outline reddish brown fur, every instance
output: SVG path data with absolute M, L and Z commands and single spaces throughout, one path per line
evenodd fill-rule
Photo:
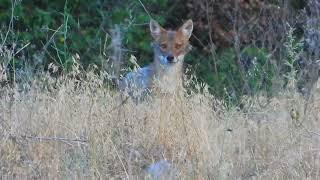
M 174 55 L 176 57 L 184 53 L 184 50 L 189 43 L 189 38 L 185 36 L 181 30 L 180 28 L 178 31 L 165 30 L 162 27 L 160 36 L 157 38 L 155 38 L 155 41 L 160 44 L 161 50 L 166 53 Z

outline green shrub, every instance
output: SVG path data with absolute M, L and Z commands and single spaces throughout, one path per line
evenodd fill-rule
M 270 94 L 272 89 L 272 80 L 275 75 L 275 68 L 270 62 L 268 54 L 266 50 L 250 46 L 249 46 L 242 49 L 240 56 L 240 65 L 237 61 L 237 54 L 233 48 L 229 48 L 217 53 L 216 57 L 206 58 L 200 60 L 200 64 L 196 68 L 196 73 L 200 79 L 201 79 L 205 82 L 207 82 L 210 87 L 211 92 L 217 96 L 222 98 L 227 99 L 233 103 L 238 101 L 242 94 L 246 94 L 253 95 L 261 91 L 263 91 Z
M 149 62 L 151 53 L 150 40 L 147 29 L 147 24 L 150 18 L 143 8 L 139 1 L 121 0 L 96 1 L 74 0 L 61 0 L 53 1 L 46 0 L 42 1 L 25 1 L 17 2 L 14 7 L 13 29 L 10 32 L 10 40 L 7 40 L 6 44 L 18 43 L 23 45 L 30 42 L 31 46 L 23 50 L 28 55 L 29 63 L 36 65 L 41 65 L 42 69 L 47 67 L 49 63 L 54 63 L 59 66 L 61 70 L 68 71 L 73 63 L 72 58 L 76 53 L 80 55 L 81 64 L 86 68 L 90 64 L 95 64 L 99 66 L 109 57 L 109 47 L 110 39 L 105 39 L 110 35 L 110 31 L 116 24 L 120 26 L 124 36 L 123 43 L 126 55 L 134 54 L 142 59 L 142 64 Z M 11 18 L 11 5 L 10 0 L 0 0 L 0 9 L 3 9 L 0 14 L 3 32 L 7 29 Z M 144 5 L 154 12 L 158 12 L 162 9 L 167 9 L 169 4 L 167 0 L 156 1 L 152 0 L 144 1 Z M 160 15 L 151 14 L 153 18 L 159 20 L 162 24 L 165 18 Z M 33 56 L 41 56 L 41 62 L 36 61 Z M 104 59 L 100 58 L 104 53 Z

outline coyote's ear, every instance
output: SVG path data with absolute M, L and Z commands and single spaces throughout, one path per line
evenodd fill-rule
M 163 29 L 159 24 L 159 23 L 152 19 L 150 21 L 150 31 L 152 36 L 155 40 L 159 39 L 160 35 L 161 35 L 161 31 L 163 31 Z
M 188 38 L 190 38 L 192 34 L 193 28 L 193 21 L 190 19 L 184 23 L 181 27 L 180 29 L 184 35 Z

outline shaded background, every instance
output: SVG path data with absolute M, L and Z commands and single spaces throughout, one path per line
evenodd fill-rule
M 0 0 L 1 52 L 2 74 L 6 74 L 6 78 L 2 78 L 2 85 L 25 78 L 47 70 L 50 65 L 55 65 L 58 69 L 53 75 L 58 76 L 68 72 L 75 63 L 79 64 L 85 70 L 93 65 L 99 70 L 111 71 L 112 67 L 110 62 L 114 61 L 114 48 L 112 42 L 113 31 L 117 29 L 120 33 L 121 61 L 121 74 L 125 73 L 134 66 L 128 59 L 133 54 L 137 59 L 137 63 L 142 66 L 151 62 L 153 57 L 150 45 L 151 40 L 148 27 L 149 19 L 154 18 L 165 28 L 175 28 L 181 25 L 185 20 L 190 19 L 194 20 L 194 32 L 191 38 L 193 49 L 186 59 L 186 67 L 191 70 L 188 74 L 197 74 L 197 80 L 207 83 L 211 92 L 215 95 L 236 103 L 242 95 L 253 95 L 261 93 L 271 96 L 280 89 L 287 86 L 291 80 L 297 81 L 297 87 L 302 93 L 307 94 L 319 76 L 319 66 L 316 61 L 319 55 L 318 43 L 314 43 L 319 36 L 319 5 L 318 1 L 292 0 L 180 0 L 173 1 L 165 0 L 94 0 L 90 1 L 82 0 L 58 0 L 54 1 L 44 0 L 23 1 L 13 0 Z

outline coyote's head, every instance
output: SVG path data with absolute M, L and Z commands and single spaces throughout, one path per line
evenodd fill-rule
M 189 51 L 191 47 L 189 44 L 189 39 L 192 33 L 193 28 L 193 24 L 192 20 L 189 20 L 184 23 L 179 29 L 175 31 L 167 30 L 161 27 L 155 20 L 151 20 L 150 23 L 150 28 L 151 34 L 154 40 L 153 47 L 155 52 L 156 60 L 163 65 L 174 65 L 175 63 L 183 61 L 185 54 Z

